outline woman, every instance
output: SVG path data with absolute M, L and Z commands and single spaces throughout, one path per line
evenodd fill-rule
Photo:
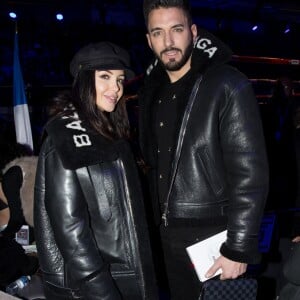
M 55 108 L 50 111 L 57 115 L 45 125 L 47 135 L 40 153 L 36 178 L 34 218 L 38 254 L 43 275 L 44 288 L 47 299 L 91 299 L 95 300 L 136 299 L 156 299 L 155 283 L 143 204 L 135 163 L 126 140 L 129 136 L 129 128 L 125 104 L 123 98 L 124 80 L 132 78 L 134 74 L 129 67 L 129 56 L 125 50 L 110 42 L 102 42 L 95 44 L 91 44 L 79 50 L 71 62 L 70 69 L 74 79 L 70 97 L 64 95 L 57 99 Z M 58 114 L 59 107 L 65 107 Z

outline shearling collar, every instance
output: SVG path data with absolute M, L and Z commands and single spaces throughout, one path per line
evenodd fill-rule
M 80 119 L 75 109 L 69 116 L 60 116 L 55 118 L 46 125 L 46 130 L 52 141 L 60 157 L 65 168 L 74 170 L 78 168 L 95 164 L 106 161 L 115 161 L 118 157 L 118 145 L 125 142 L 123 140 L 111 141 L 99 134 L 94 132 L 85 122 Z
M 209 32 L 203 29 L 198 29 L 198 36 L 194 44 L 194 47 L 192 55 L 191 67 L 192 71 L 197 73 L 202 74 L 214 66 L 226 63 L 230 60 L 232 56 L 232 52 L 228 46 L 224 44 L 221 40 Z M 153 63 L 151 63 L 146 72 L 145 84 L 155 85 L 159 85 L 169 79 L 168 78 L 167 73 L 156 58 Z

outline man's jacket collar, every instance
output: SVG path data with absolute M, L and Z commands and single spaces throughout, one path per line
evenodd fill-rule
M 194 49 L 193 49 L 191 65 L 192 70 L 200 74 L 205 72 L 209 69 L 215 66 L 226 63 L 231 60 L 232 52 L 228 46 L 226 45 L 219 39 L 211 33 L 203 29 L 198 29 L 198 36 L 194 44 Z M 164 82 L 169 79 L 163 67 L 156 58 L 153 63 L 150 64 L 146 72 L 145 84 L 155 85 Z

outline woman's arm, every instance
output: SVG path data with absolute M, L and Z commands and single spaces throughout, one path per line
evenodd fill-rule
M 65 269 L 68 273 L 68 279 L 72 282 L 72 286 L 77 285 L 80 289 L 85 299 L 105 299 L 110 300 L 121 299 L 115 286 L 107 266 L 104 262 L 95 241 L 90 224 L 89 214 L 87 204 L 79 184 L 75 171 L 64 168 L 58 155 L 54 149 L 49 152 L 45 161 L 45 206 L 57 245 L 65 262 Z

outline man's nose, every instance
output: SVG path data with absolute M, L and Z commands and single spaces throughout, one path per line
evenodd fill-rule
M 166 47 L 169 47 L 174 45 L 173 37 L 171 33 L 167 32 L 165 35 L 165 43 Z

